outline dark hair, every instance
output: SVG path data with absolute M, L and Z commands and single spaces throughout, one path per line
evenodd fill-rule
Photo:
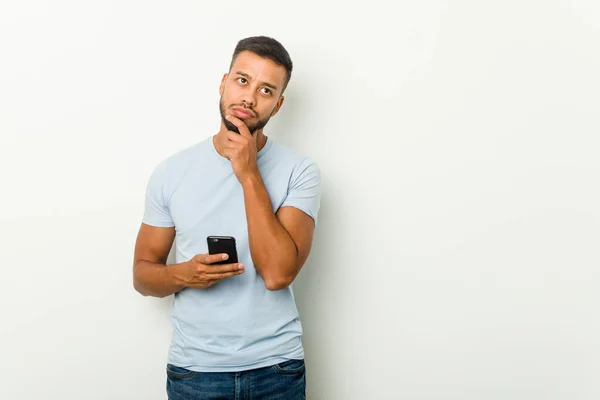
M 253 37 L 250 37 L 240 40 L 237 44 L 233 54 L 230 66 L 230 70 L 240 52 L 249 51 L 261 57 L 269 59 L 279 65 L 285 67 L 286 71 L 286 78 L 283 86 L 282 93 L 284 92 L 291 77 L 293 66 L 292 61 L 287 51 L 280 42 L 272 38 L 264 36 L 257 36 Z

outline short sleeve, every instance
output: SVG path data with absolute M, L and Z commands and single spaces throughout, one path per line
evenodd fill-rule
M 173 227 L 174 225 L 166 199 L 165 194 L 165 189 L 167 181 L 167 171 L 165 162 L 162 162 L 155 168 L 150 177 L 146 188 L 144 213 L 143 218 L 143 223 L 153 226 L 160 227 Z
M 285 199 L 280 207 L 289 206 L 299 209 L 312 217 L 316 226 L 320 207 L 321 191 L 321 175 L 320 170 L 315 163 L 305 158 L 299 165 L 292 174 L 286 199 Z

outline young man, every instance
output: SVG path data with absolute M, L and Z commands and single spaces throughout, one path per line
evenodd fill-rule
M 292 62 L 286 49 L 275 39 L 260 36 L 241 40 L 234 51 L 229 72 L 223 76 L 220 86 L 221 127 L 217 134 L 161 161 L 152 173 L 147 187 L 144 216 L 136 241 L 133 272 L 135 290 L 146 296 L 164 297 L 175 294 L 171 317 L 173 330 L 167 365 L 167 392 L 170 399 L 281 399 L 292 400 L 305 398 L 305 374 L 302 329 L 290 284 L 295 278 L 309 255 L 320 204 L 320 171 L 315 163 L 265 136 L 263 130 L 270 118 L 278 112 L 284 101 L 283 93 L 291 77 Z M 208 255 L 207 236 L 234 236 L 240 263 L 219 265 L 213 263 L 227 259 L 225 254 Z M 176 264 L 164 265 L 175 239 Z

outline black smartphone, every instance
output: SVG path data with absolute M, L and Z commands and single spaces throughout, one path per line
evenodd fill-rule
M 229 258 L 225 260 L 213 263 L 214 264 L 220 264 L 239 263 L 238 258 L 235 238 L 230 236 L 208 236 L 207 241 L 209 254 L 217 254 L 224 253 L 228 254 Z

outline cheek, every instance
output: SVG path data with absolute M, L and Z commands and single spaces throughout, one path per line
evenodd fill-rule
M 238 90 L 234 84 L 230 83 L 228 83 L 224 88 L 222 96 L 223 101 L 228 105 L 233 103 L 235 102 L 234 100 L 238 97 L 235 97 L 239 94 L 237 92 Z
M 276 111 L 277 107 L 277 103 L 275 103 L 271 109 L 271 111 L 269 115 L 272 116 L 272 114 Z
M 268 104 L 264 104 L 262 108 L 261 106 L 262 111 L 260 113 L 263 118 L 268 116 L 269 118 L 274 111 L 275 111 L 277 103 L 269 101 Z

